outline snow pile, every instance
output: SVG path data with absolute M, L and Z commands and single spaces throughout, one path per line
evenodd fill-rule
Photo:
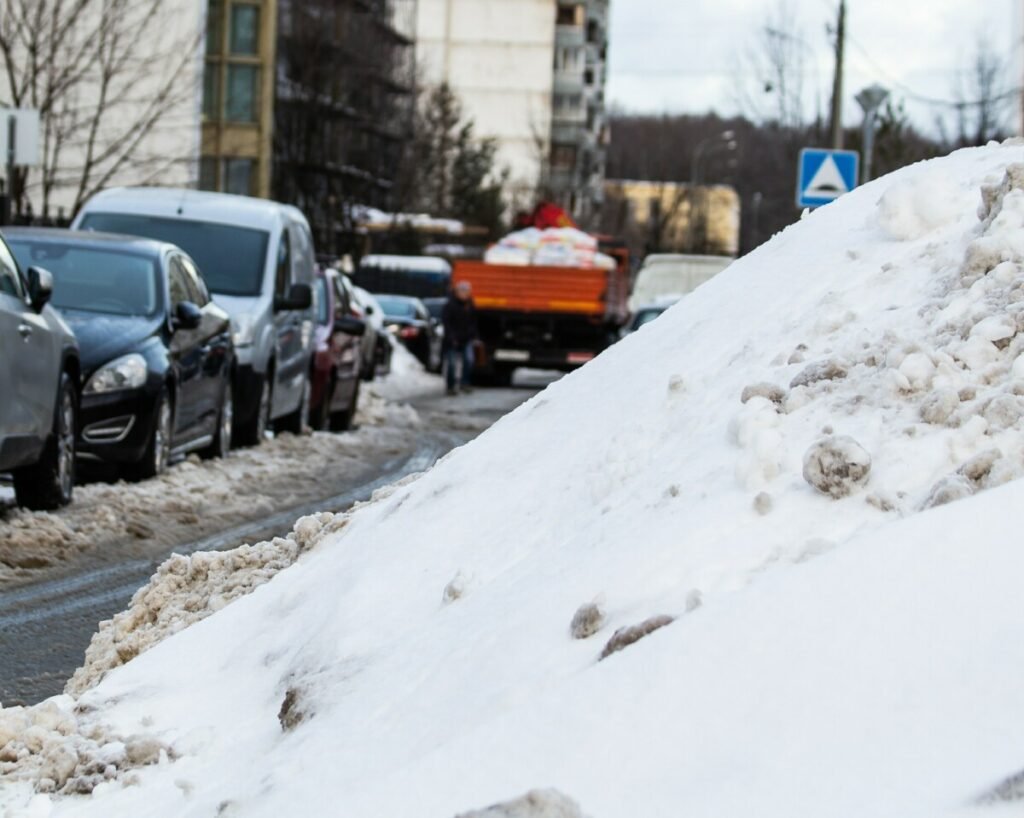
M 168 547 L 226 529 L 241 522 L 325 497 L 338 482 L 372 468 L 366 463 L 391 452 L 406 450 L 421 435 L 422 421 L 415 409 L 377 393 L 379 387 L 387 395 L 418 395 L 427 376 L 404 365 L 404 357 L 396 353 L 397 370 L 380 385 L 361 390 L 357 423 L 361 428 L 343 434 L 279 435 L 261 446 L 233 451 L 227 459 L 204 461 L 193 455 L 158 478 L 140 483 L 93 483 L 77 487 L 74 504 L 57 512 L 33 512 L 16 508 L 0 512 L 0 585 L 25 581 L 52 567 L 88 554 L 123 548 L 132 554 L 145 544 Z
M 598 359 L 562 380 L 419 478 L 351 514 L 342 532 L 327 534 L 273 579 L 110 672 L 77 704 L 123 736 L 145 731 L 176 757 L 137 771 L 138 787 L 116 777 L 85 798 L 33 796 L 25 784 L 0 787 L 0 805 L 75 816 L 150 815 L 543 816 L 796 816 L 933 818 L 1009 814 L 1021 797 L 1024 646 L 1018 508 L 1024 500 L 1024 362 L 1024 148 L 993 145 L 906 169 L 840 198 L 737 263 Z M 916 192 L 945 187 L 942 207 Z
M 17 707 L 0 710 L 0 778 L 13 783 L 13 787 L 24 792 L 75 794 L 89 794 L 100 784 L 119 778 L 125 783 L 134 783 L 137 779 L 126 773 L 139 767 L 168 761 L 174 754 L 153 737 L 136 735 L 125 738 L 109 733 L 102 724 L 92 720 L 88 713 L 76 709 L 71 696 L 61 696 L 29 708 Z
M 223 608 L 232 601 L 249 593 L 295 562 L 299 555 L 310 548 L 326 534 L 342 530 L 347 523 L 347 515 L 335 515 L 326 512 L 299 519 L 289 536 L 251 546 L 247 544 L 224 552 L 199 552 L 189 556 L 175 555 L 163 563 L 148 584 L 134 594 L 128 609 L 101 623 L 86 652 L 84 664 L 69 681 L 64 691 L 69 694 L 79 695 L 96 684 L 110 670 L 125 663 L 169 636 Z
M 361 391 L 358 422 L 373 422 L 379 425 L 393 419 L 406 423 L 420 423 L 414 409 L 404 402 L 416 397 L 437 393 L 443 389 L 443 382 L 440 377 L 427 372 L 420 361 L 402 344 L 391 337 L 392 348 L 391 369 L 388 375 L 378 378 Z

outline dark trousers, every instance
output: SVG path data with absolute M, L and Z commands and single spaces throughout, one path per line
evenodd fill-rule
M 457 376 L 457 370 L 461 368 L 461 385 L 468 386 L 471 380 L 474 360 L 474 345 L 470 343 L 460 347 L 448 347 L 446 351 L 446 380 L 448 389 L 455 389 Z

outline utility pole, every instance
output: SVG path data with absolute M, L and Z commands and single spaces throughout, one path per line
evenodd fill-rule
M 836 31 L 835 54 L 835 70 L 832 97 L 830 132 L 831 147 L 838 150 L 843 148 L 842 106 L 845 39 L 846 0 L 840 0 Z

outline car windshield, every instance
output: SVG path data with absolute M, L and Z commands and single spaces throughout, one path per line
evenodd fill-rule
M 154 258 L 107 246 L 83 246 L 58 242 L 11 238 L 8 243 L 23 270 L 36 265 L 53 274 L 54 285 L 51 301 L 54 307 L 117 315 L 155 315 L 161 303 L 157 263 Z
M 642 326 L 656 319 L 664 312 L 666 308 L 649 308 L 641 311 L 637 314 L 634 320 L 634 329 L 638 329 Z
M 385 315 L 393 317 L 412 318 L 416 318 L 416 310 L 415 301 L 405 298 L 395 296 L 381 295 L 377 295 L 376 298 Z
M 216 294 L 247 296 L 259 294 L 263 280 L 269 234 L 265 231 L 222 224 L 127 214 L 103 213 L 91 213 L 84 216 L 81 227 L 85 229 L 138 236 L 172 243 L 186 251 L 198 265 L 210 290 Z
M 442 316 L 445 304 L 447 303 L 447 299 L 441 298 L 433 298 L 431 299 L 424 299 L 424 303 L 428 311 L 433 318 L 439 320 Z

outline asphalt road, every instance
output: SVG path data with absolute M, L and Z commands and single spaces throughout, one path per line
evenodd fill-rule
M 451 449 L 463 444 L 549 383 L 552 378 L 541 373 L 526 373 L 513 388 L 479 390 L 452 398 L 435 393 L 410 399 L 425 421 L 423 432 L 405 452 L 366 453 L 374 467 L 346 485 L 333 484 L 331 496 L 274 512 L 191 542 L 181 542 L 142 557 L 114 562 L 106 558 L 80 562 L 33 583 L 0 592 L 0 702 L 5 706 L 34 703 L 61 692 L 66 681 L 78 666 L 98 623 L 124 609 L 135 591 L 145 584 L 156 568 L 171 552 L 190 553 L 199 550 L 229 549 L 246 542 L 257 542 L 288 533 L 297 517 L 316 511 L 344 511 L 356 502 L 369 498 L 373 491 L 410 473 L 424 470 Z

